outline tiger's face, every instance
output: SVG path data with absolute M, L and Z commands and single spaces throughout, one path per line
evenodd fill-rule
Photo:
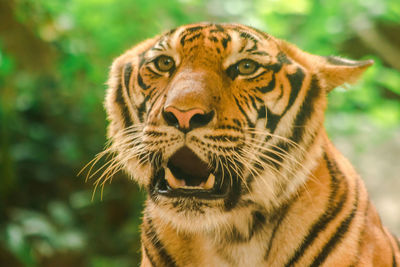
M 235 216 L 237 210 L 244 209 L 249 205 L 260 205 L 267 209 L 276 207 L 303 182 L 313 162 L 304 156 L 306 151 L 314 149 L 319 130 L 322 126 L 326 91 L 340 83 L 336 78 L 341 72 L 321 74 L 322 65 L 316 62 L 316 57 L 305 53 L 273 37 L 249 27 L 238 25 L 196 24 L 181 27 L 139 44 L 114 61 L 111 71 L 106 106 L 110 121 L 109 136 L 112 142 L 111 149 L 116 153 L 115 166 L 121 166 L 141 185 L 145 187 L 149 195 L 147 206 L 150 212 L 158 213 L 167 220 L 182 228 L 211 227 Z M 318 57 L 319 62 L 331 62 L 330 66 L 341 65 L 339 59 Z M 346 66 L 356 69 L 362 65 L 349 61 Z

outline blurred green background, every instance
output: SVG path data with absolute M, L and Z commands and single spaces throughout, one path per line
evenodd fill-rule
M 113 59 L 133 45 L 160 32 L 179 25 L 198 21 L 237 22 L 250 25 L 296 44 L 304 50 L 321 55 L 339 55 L 355 59 L 373 58 L 376 63 L 350 91 L 340 88 L 331 93 L 326 125 L 330 136 L 341 150 L 351 158 L 357 169 L 365 178 L 373 199 L 393 232 L 400 234 L 400 178 L 400 13 L 400 1 L 396 0 L 292 0 L 288 1 L 270 0 L 88 0 L 0 0 L 0 266 L 136 266 L 139 262 L 139 227 L 144 193 L 122 173 L 118 173 L 110 184 L 105 187 L 103 201 L 98 193 L 91 201 L 93 189 L 92 181 L 85 183 L 84 176 L 76 177 L 79 170 L 103 148 L 106 141 L 106 117 L 102 106 L 108 69 Z

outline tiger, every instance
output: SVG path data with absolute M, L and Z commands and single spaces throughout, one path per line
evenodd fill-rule
M 109 123 L 107 135 L 111 145 L 102 154 L 114 155 L 96 185 L 102 185 L 121 169 L 146 191 L 141 230 L 141 267 L 256 266 L 398 266 L 400 262 L 400 241 L 384 227 L 375 208 L 369 199 L 365 185 L 350 163 L 332 144 L 324 127 L 324 115 L 327 104 L 327 94 L 337 87 L 356 82 L 365 70 L 373 64 L 372 60 L 351 60 L 336 56 L 320 56 L 308 53 L 287 42 L 257 29 L 239 24 L 197 23 L 181 26 L 139 43 L 114 60 L 110 69 L 105 100 L 105 107 Z

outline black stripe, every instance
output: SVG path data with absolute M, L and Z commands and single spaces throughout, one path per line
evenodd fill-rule
M 256 43 L 258 42 L 256 38 L 254 36 L 247 32 L 240 32 L 240 37 L 245 39 L 249 39 L 255 42 Z
M 275 72 L 275 73 L 280 71 L 281 70 L 283 65 L 280 63 L 276 63 L 274 64 L 266 65 L 262 65 L 262 67 L 263 67 L 267 70 Z
M 124 71 L 124 82 L 126 90 L 128 97 L 130 96 L 130 80 L 132 72 L 132 67 L 131 63 L 127 63 L 125 66 Z
M 284 94 L 283 89 L 283 84 L 281 83 L 279 87 L 280 91 L 280 93 L 277 99 L 275 100 L 277 101 L 281 100 L 283 96 L 283 92 Z
M 269 113 L 267 113 L 267 125 L 266 128 L 270 130 L 272 134 L 275 130 L 280 120 L 292 106 L 300 91 L 302 86 L 305 75 L 301 68 L 297 68 L 296 72 L 293 74 L 288 74 L 286 75 L 288 79 L 291 86 L 291 90 L 289 98 L 288 104 L 285 109 L 280 115 L 274 114 L 269 110 Z M 270 138 L 270 136 L 267 136 L 265 141 L 268 141 Z M 268 122 L 269 118 L 268 117 L 269 117 L 274 121 Z M 273 75 L 274 79 L 274 88 L 275 86 L 275 75 Z
M 201 30 L 205 27 L 203 26 L 195 26 L 193 27 L 192 27 L 185 29 L 185 32 L 193 33 L 193 32 Z
M 138 73 L 137 80 L 139 86 L 144 90 L 146 90 L 150 88 L 150 86 L 145 84 L 143 81 L 142 76 L 141 77 L 140 73 Z
M 273 244 L 276 234 L 282 222 L 289 210 L 290 206 L 295 200 L 298 197 L 294 197 L 291 201 L 282 207 L 277 214 L 277 220 L 275 225 L 272 231 L 271 236 L 268 243 L 266 252 L 264 258 L 264 260 L 267 260 Z
M 282 64 L 290 64 L 293 62 L 287 58 L 286 54 L 282 53 L 284 52 L 279 52 L 277 56 L 278 62 L 280 62 Z
M 266 118 L 266 109 L 264 105 L 259 108 L 261 109 L 257 109 L 257 120 L 264 118 Z
M 164 35 L 169 36 L 173 34 L 177 29 L 178 28 L 173 28 L 175 29 L 172 29 Z
M 396 259 L 395 255 L 395 251 L 391 240 L 390 237 L 389 237 L 387 232 L 382 228 L 381 229 L 381 230 L 386 237 L 387 240 L 390 246 L 392 254 L 392 267 L 397 267 Z
M 395 252 L 393 248 L 392 244 L 390 241 L 392 252 L 392 267 L 397 267 L 396 256 L 395 257 Z
M 255 41 L 252 42 L 254 43 L 253 46 L 245 51 L 246 52 L 250 53 L 256 51 L 258 47 L 257 44 L 257 42 Z
M 250 233 L 251 231 L 251 236 L 252 236 L 261 229 L 262 229 L 266 222 L 266 215 L 259 211 L 255 211 L 251 213 L 253 214 L 252 215 L 253 221 L 252 227 Z
M 275 88 L 276 82 L 276 77 L 274 73 L 273 72 L 272 77 L 271 81 L 268 83 L 269 84 L 263 87 L 256 87 L 257 90 L 264 94 L 271 91 Z M 263 74 L 266 72 L 261 73 Z
M 297 261 L 304 255 L 306 250 L 311 246 L 321 232 L 325 230 L 332 220 L 334 220 L 343 208 L 344 204 L 347 199 L 347 187 L 345 186 L 345 191 L 340 197 L 339 202 L 335 201 L 335 196 L 337 195 L 340 185 L 340 180 L 343 179 L 343 175 L 339 169 L 334 162 L 329 159 L 325 153 L 324 157 L 331 179 L 331 184 L 330 186 L 331 190 L 328 198 L 328 202 L 323 214 L 319 217 L 317 221 L 313 223 L 307 235 L 303 240 L 300 246 L 299 245 L 290 260 L 284 266 L 294 266 Z
M 211 36 L 207 38 L 209 39 L 209 40 L 215 43 L 219 41 L 217 37 L 213 36 Z
M 173 267 L 177 267 L 175 260 L 168 253 L 158 236 L 150 218 L 146 217 L 145 218 L 147 226 L 144 230 L 145 230 L 145 234 L 151 243 L 158 254 L 160 261 L 162 261 L 164 265 L 163 266 Z
M 354 203 L 353 208 L 350 213 L 341 223 L 332 237 L 325 245 L 320 253 L 314 260 L 310 267 L 314 267 L 319 266 L 323 263 L 330 253 L 336 246 L 344 237 L 348 231 L 351 223 L 353 220 L 355 216 L 356 212 L 358 208 L 359 196 L 359 184 L 357 179 L 356 188 L 356 199 Z
M 396 242 L 398 249 L 399 253 L 400 251 L 400 241 L 396 236 L 392 234 L 392 235 Z
M 268 129 L 270 133 L 274 133 L 274 132 L 276 129 L 277 125 L 280 120 L 281 116 L 273 113 L 268 107 L 267 109 L 266 115 L 267 121 L 266 128 Z M 268 141 L 268 139 L 265 140 Z M 266 136 L 269 137 L 271 136 Z
M 293 104 L 299 93 L 304 81 L 305 75 L 302 69 L 301 68 L 297 68 L 296 72 L 293 74 L 288 74 L 286 75 L 288 79 L 291 86 L 291 92 L 289 98 L 288 104 L 286 108 L 282 114 L 281 117 L 283 117 Z
M 244 42 L 238 52 L 241 53 L 242 53 L 244 49 L 247 45 L 247 42 L 245 42 L 245 44 Z
M 196 34 L 185 40 L 187 42 L 192 42 L 201 37 L 201 35 L 203 34 L 200 33 Z
M 146 112 L 146 105 L 149 98 L 150 97 L 146 96 L 142 103 L 137 107 L 138 115 L 140 122 L 144 122 L 144 115 Z
M 185 35 L 181 38 L 180 43 L 182 47 L 183 47 L 185 43 L 185 38 L 186 40 L 187 35 Z
M 253 95 L 249 94 L 249 96 L 253 109 L 258 110 L 258 105 L 256 103 L 255 99 Z
M 247 114 L 243 109 L 240 104 L 238 99 L 235 96 L 234 98 L 235 102 L 240 111 L 243 115 L 245 118 L 249 127 L 253 128 L 254 126 L 254 124 L 247 115 Z
M 120 108 L 124 126 L 125 128 L 130 126 L 133 125 L 133 122 L 126 104 L 123 94 L 123 87 L 120 80 L 117 89 L 115 96 L 115 102 L 119 108 Z
M 248 95 L 239 93 L 239 98 L 243 99 L 243 101 L 249 111 L 251 108 L 251 100 L 249 100 Z
M 248 227 L 248 234 L 244 235 L 238 231 L 236 227 L 233 227 L 229 232 L 228 230 L 228 235 L 226 238 L 230 243 L 234 242 L 239 243 L 249 242 L 254 236 L 254 235 L 262 229 L 265 224 L 266 220 L 265 216 L 262 212 L 258 211 L 253 211 L 251 215 L 252 219 L 251 223 Z
M 149 253 L 146 246 L 144 246 L 144 251 L 152 266 L 156 266 L 155 262 L 151 255 Z M 141 256 L 144 257 L 144 255 Z
M 148 113 L 150 113 L 150 112 L 153 108 L 154 105 L 158 103 L 157 102 L 163 95 L 162 93 L 157 92 L 155 92 L 159 94 L 152 98 L 155 99 L 151 101 L 151 104 L 148 109 Z M 146 103 L 148 99 L 152 99 L 150 98 L 146 98 Z
M 237 119 L 232 119 L 232 122 L 239 127 L 235 129 L 241 129 L 242 128 L 242 124 L 241 121 L 240 121 Z
M 193 26 L 195 27 L 191 27 L 184 30 L 180 35 L 181 36 L 182 36 L 180 40 L 181 45 L 184 46 L 186 39 L 188 36 L 189 35 L 195 32 L 203 29 L 205 27 L 203 26 Z
M 317 78 L 313 75 L 311 82 L 310 88 L 308 91 L 304 101 L 299 112 L 297 113 L 293 128 L 292 136 L 289 138 L 296 143 L 302 139 L 304 132 L 306 128 L 304 127 L 311 116 L 310 116 L 314 111 L 314 102 L 320 95 L 321 90 L 318 84 Z
M 228 42 L 232 41 L 231 40 L 231 39 L 230 35 L 226 35 L 228 36 L 224 38 L 222 38 L 221 43 L 223 46 L 225 50 L 227 47 Z
M 367 227 L 368 214 L 370 210 L 370 205 L 371 203 L 368 198 L 366 204 L 366 206 L 363 215 L 364 220 L 363 221 L 363 225 L 359 235 L 358 236 L 358 242 L 357 255 L 360 255 L 362 244 L 363 243 L 365 238 L 363 237 L 366 235 Z M 349 267 L 353 267 L 358 266 L 360 261 L 360 256 L 356 257 Z

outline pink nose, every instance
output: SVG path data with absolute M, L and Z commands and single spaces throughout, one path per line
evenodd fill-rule
M 174 107 L 170 106 L 165 109 L 164 111 L 167 115 L 168 113 L 171 114 L 164 117 L 169 118 L 170 119 L 166 119 L 168 124 L 176 124 L 176 120 L 179 127 L 179 128 L 183 129 L 187 129 L 191 128 L 190 122 L 193 117 L 198 114 L 200 115 L 204 115 L 205 114 L 204 110 L 197 108 L 192 109 L 184 111 L 182 111 Z

